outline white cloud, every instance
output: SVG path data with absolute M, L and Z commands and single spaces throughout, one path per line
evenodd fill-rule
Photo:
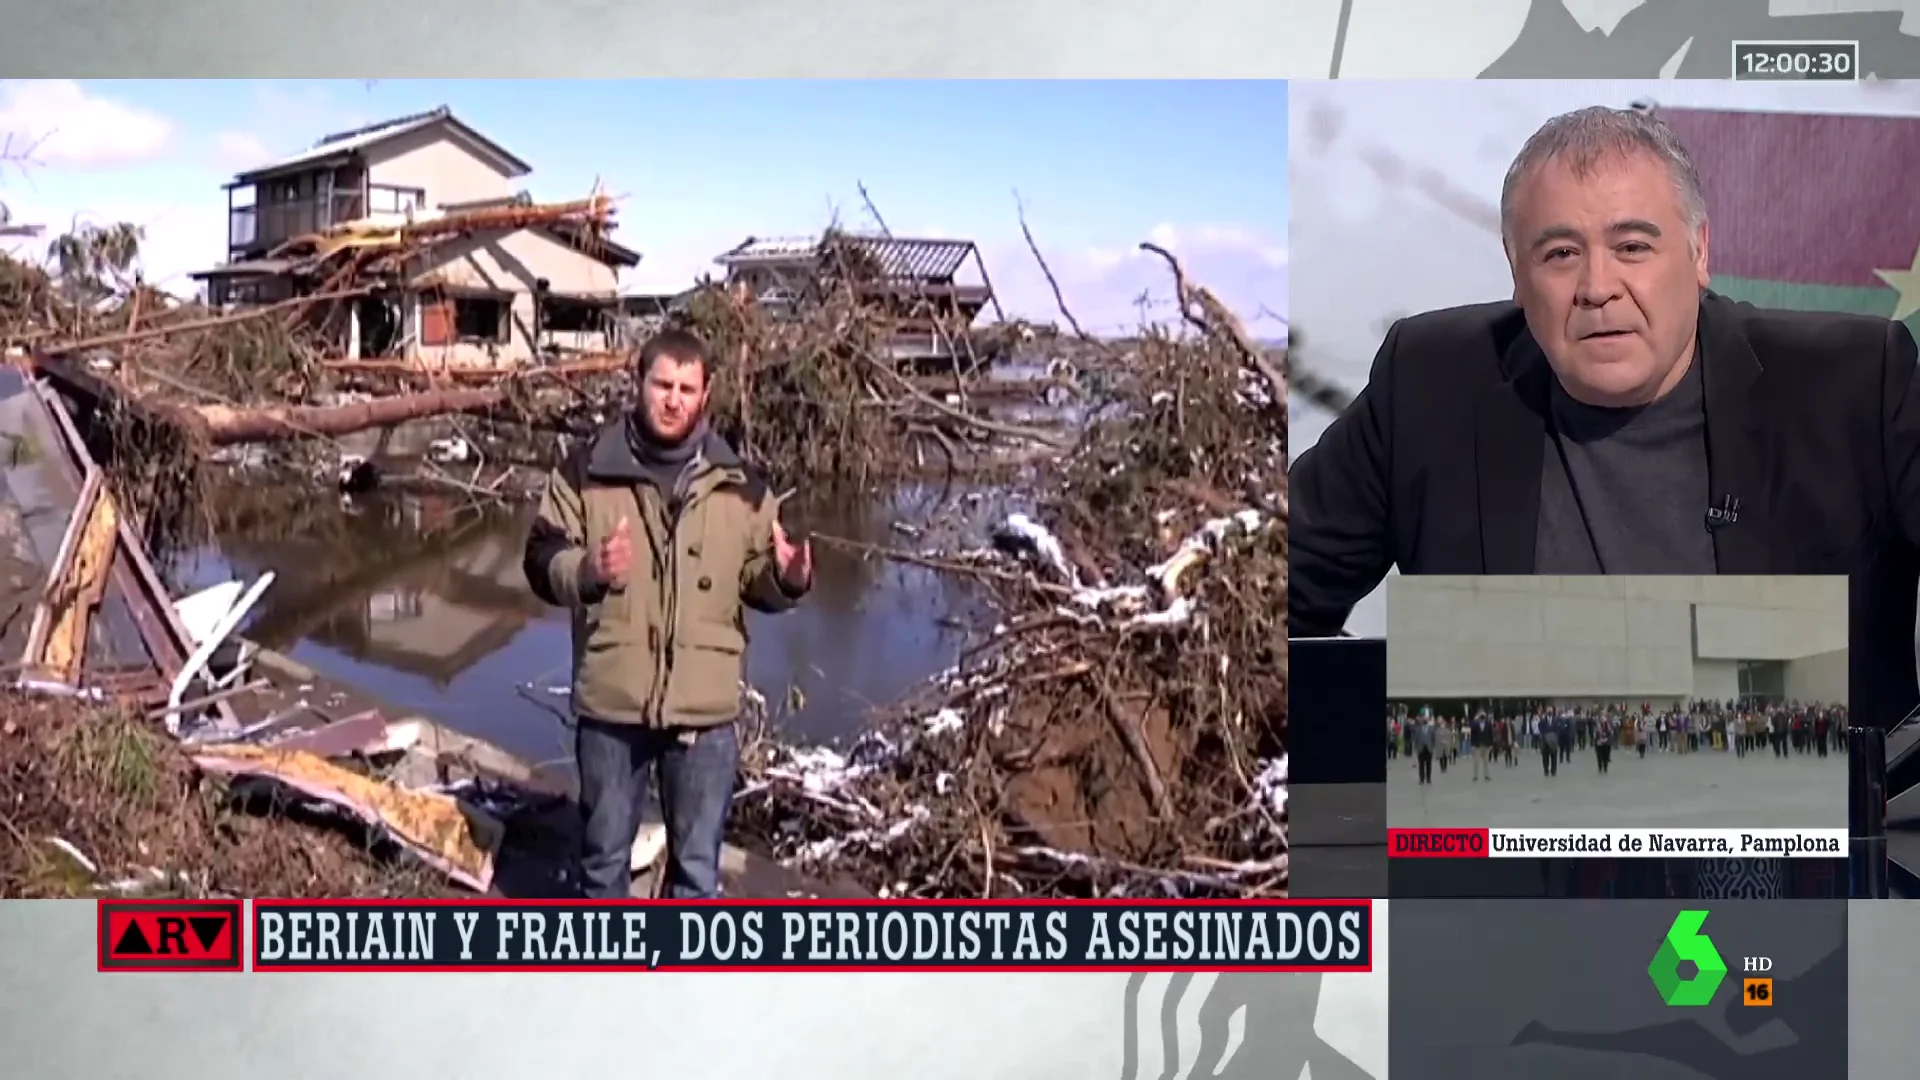
M 1211 289 L 1261 336 L 1279 336 L 1287 306 L 1287 251 L 1277 237 L 1244 225 L 1160 223 L 1141 237 L 1175 254 L 1192 280 Z M 1145 322 L 1164 324 L 1177 318 L 1170 274 L 1162 259 L 1140 250 L 1136 243 L 1046 253 L 1048 265 L 1073 316 L 1091 333 L 1129 332 Z M 1009 313 L 1041 321 L 1061 321 L 1049 285 L 1024 243 L 990 244 L 985 255 L 996 287 Z
M 0 201 L 6 201 L 15 220 L 45 225 L 45 238 L 18 243 L 9 249 L 15 256 L 37 260 L 44 256 L 47 240 L 84 224 L 104 225 L 125 222 L 140 226 L 145 233 L 137 266 L 147 283 L 184 297 L 193 295 L 199 286 L 188 274 L 212 267 L 225 257 L 226 211 L 224 204 L 213 200 L 176 203 L 133 198 L 112 200 L 89 206 L 62 205 L 40 192 L 0 191 Z M 55 185 L 41 184 L 44 190 Z
M 1226 255 L 1250 260 L 1275 269 L 1285 268 L 1288 260 L 1286 248 L 1276 239 L 1252 228 L 1229 225 L 1210 225 L 1180 226 L 1164 222 L 1150 229 L 1144 239 L 1182 259 Z M 1104 270 L 1117 267 L 1128 261 L 1143 260 L 1159 265 L 1159 258 L 1136 246 L 1124 248 L 1095 247 L 1087 250 L 1083 256 L 1090 266 Z
M 261 139 L 249 133 L 226 130 L 215 137 L 215 151 L 221 166 L 238 170 L 258 166 L 272 160 L 275 156 Z
M 175 126 L 168 118 L 137 106 L 88 93 L 79 83 L 69 80 L 16 80 L 0 84 L 0 132 L 11 139 L 16 150 L 23 144 L 31 148 L 31 160 L 47 167 L 104 167 L 148 161 L 164 154 L 172 140 Z

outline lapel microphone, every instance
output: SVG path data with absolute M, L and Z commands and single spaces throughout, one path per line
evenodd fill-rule
M 1709 506 L 1705 514 L 1706 528 L 1711 531 L 1737 523 L 1739 516 L 1740 500 L 1731 494 L 1722 497 L 1719 507 Z

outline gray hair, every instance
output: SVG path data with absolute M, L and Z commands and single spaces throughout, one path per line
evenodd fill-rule
M 1500 206 L 1503 240 L 1510 253 L 1514 249 L 1513 206 L 1518 188 L 1527 177 L 1549 161 L 1562 161 L 1578 178 L 1588 175 L 1599 166 L 1635 154 L 1650 154 L 1669 170 L 1688 230 L 1688 246 L 1695 244 L 1699 227 L 1707 221 L 1706 201 L 1693 159 L 1673 129 L 1649 111 L 1593 106 L 1557 116 L 1538 129 L 1526 142 L 1505 175 Z

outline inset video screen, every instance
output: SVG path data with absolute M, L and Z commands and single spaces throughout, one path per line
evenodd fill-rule
M 1819 897 L 1843 895 L 1847 851 L 1848 583 L 1841 577 L 1610 577 L 1398 577 L 1389 584 L 1386 747 L 1392 895 L 1399 896 Z

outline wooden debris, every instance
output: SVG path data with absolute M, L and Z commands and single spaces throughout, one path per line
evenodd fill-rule
M 78 684 L 92 617 L 104 596 L 119 523 L 112 498 L 99 471 L 89 474 L 49 579 L 44 600 L 36 612 L 22 666 L 33 678 L 69 686 Z
M 500 407 L 508 398 L 504 388 L 449 390 L 393 396 L 341 405 L 280 405 L 251 408 L 204 404 L 193 408 L 197 426 L 214 445 L 261 442 L 320 436 L 340 436 L 434 416 L 484 413 Z
M 466 887 L 485 893 L 492 884 L 495 852 L 477 843 L 460 803 L 453 796 L 435 792 L 408 790 L 355 773 L 311 752 L 237 744 L 197 747 L 190 752 L 195 765 L 208 773 L 229 777 L 256 777 L 276 782 L 314 799 L 340 807 L 393 836 L 417 856 Z

